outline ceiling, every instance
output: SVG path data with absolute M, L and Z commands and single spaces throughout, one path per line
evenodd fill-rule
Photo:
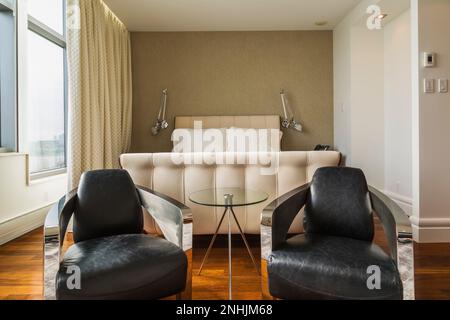
M 361 0 L 125 0 L 104 0 L 116 15 L 123 21 L 130 31 L 267 31 L 290 30 L 330 30 Z M 329 22 L 324 26 L 318 26 L 314 23 L 324 21 Z

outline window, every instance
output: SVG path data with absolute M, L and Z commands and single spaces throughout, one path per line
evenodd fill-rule
M 27 77 L 28 122 L 27 131 L 30 156 L 30 169 L 31 173 L 64 168 L 66 166 L 65 159 L 65 93 L 64 85 L 65 81 L 64 68 L 64 49 L 40 36 L 32 31 L 28 31 L 28 47 L 33 49 L 28 51 Z
M 62 0 L 40 0 L 36 1 L 32 0 L 33 1 L 28 1 L 28 14 L 32 17 L 39 21 L 58 33 L 62 35 L 64 34 L 64 4 Z
M 0 152 L 13 151 L 17 150 L 16 143 L 16 70 L 15 58 L 16 54 L 15 25 L 15 0 L 0 0 Z
M 66 49 L 64 25 L 65 21 L 65 9 L 64 0 L 41 0 L 39 1 L 28 1 L 28 29 L 26 37 L 27 46 L 26 71 L 26 100 L 25 121 L 21 125 L 27 127 L 20 130 L 25 137 L 26 149 L 30 156 L 30 171 L 32 175 L 39 176 L 59 173 L 66 168 L 66 107 L 67 103 L 66 84 Z

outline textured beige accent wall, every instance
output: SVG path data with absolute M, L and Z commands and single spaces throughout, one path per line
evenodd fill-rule
M 283 150 L 310 150 L 317 144 L 333 144 L 333 37 L 331 31 L 285 31 L 281 32 L 208 32 L 132 33 L 133 95 L 133 127 L 132 152 L 169 152 L 172 147 L 170 139 L 175 116 L 256 115 L 265 115 L 282 114 L 279 92 L 282 87 L 286 90 L 292 107 L 303 124 L 305 132 L 301 133 L 286 130 L 283 142 Z M 164 88 L 169 88 L 168 118 L 171 128 L 155 138 L 151 134 L 151 128 L 156 118 L 159 107 L 160 92 Z

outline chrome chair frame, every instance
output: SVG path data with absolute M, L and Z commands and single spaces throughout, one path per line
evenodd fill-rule
M 185 205 L 167 196 L 163 195 L 141 186 L 136 186 L 137 190 L 139 194 L 142 206 L 145 210 L 156 222 L 160 228 L 166 240 L 174 244 L 183 249 L 187 256 L 188 260 L 188 271 L 185 291 L 177 295 L 175 299 L 182 300 L 191 300 L 192 296 L 192 246 L 193 226 L 192 211 Z M 77 195 L 77 190 L 74 190 L 64 197 L 60 199 L 58 203 L 53 206 L 46 218 L 44 228 L 44 296 L 45 300 L 56 300 L 56 295 L 55 279 L 63 256 L 63 246 L 69 223 L 75 210 Z
M 373 208 L 375 213 L 380 219 L 388 239 L 389 248 L 393 259 L 397 265 L 403 282 L 404 294 L 404 300 L 415 300 L 414 273 L 414 244 L 412 238 L 412 231 L 411 224 L 407 215 L 399 205 L 382 193 L 373 187 L 369 187 L 369 191 Z M 306 184 L 288 193 L 277 199 L 267 206 L 262 212 L 261 231 L 261 258 L 262 288 L 263 298 L 269 300 L 275 299 L 270 293 L 268 279 L 268 262 L 273 250 L 285 242 L 290 228 L 294 220 L 306 203 L 308 192 L 310 188 L 310 184 Z M 283 219 L 274 219 L 277 214 L 283 213 Z

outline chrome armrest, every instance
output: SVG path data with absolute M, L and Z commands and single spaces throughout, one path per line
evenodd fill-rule
M 369 189 L 372 205 L 376 214 L 380 219 L 384 229 L 388 242 L 392 257 L 397 266 L 402 278 L 404 290 L 404 298 L 407 300 L 414 300 L 415 296 L 414 281 L 414 247 L 411 224 L 408 216 L 398 204 L 374 187 L 369 187 Z
M 156 192 L 144 187 L 138 186 L 137 188 L 141 201 L 142 205 L 156 222 L 161 230 L 164 236 L 169 242 L 173 243 L 186 251 L 192 250 L 192 244 L 193 222 L 192 211 L 185 205 L 165 195 Z
M 165 239 L 183 249 L 187 257 L 188 263 L 187 277 L 185 291 L 177 295 L 178 300 L 192 300 L 192 257 L 193 235 L 193 217 L 191 209 L 179 202 L 165 195 L 156 192 L 144 187 L 136 186 L 139 193 L 142 205 L 155 221 L 165 237 Z
M 44 274 L 44 298 L 47 300 L 53 300 L 56 298 L 55 293 L 55 280 L 59 267 L 62 256 L 62 249 L 68 225 L 75 208 L 76 198 L 76 191 L 74 191 L 62 198 L 52 207 L 47 216 L 44 225 Z M 70 199 L 67 202 L 66 199 Z
M 261 278 L 262 294 L 264 299 L 272 300 L 274 298 L 270 295 L 267 266 L 269 258 L 273 250 L 284 243 L 285 243 L 290 228 L 294 220 L 306 203 L 308 192 L 309 194 L 310 184 L 306 184 L 282 196 L 274 201 L 265 208 L 262 213 L 261 222 Z
M 310 188 L 310 184 L 306 184 L 282 196 L 274 201 L 265 208 L 262 213 L 261 232 L 262 258 L 266 261 L 268 259 L 272 251 L 285 242 L 290 228 L 294 220 L 306 203 L 308 193 Z

